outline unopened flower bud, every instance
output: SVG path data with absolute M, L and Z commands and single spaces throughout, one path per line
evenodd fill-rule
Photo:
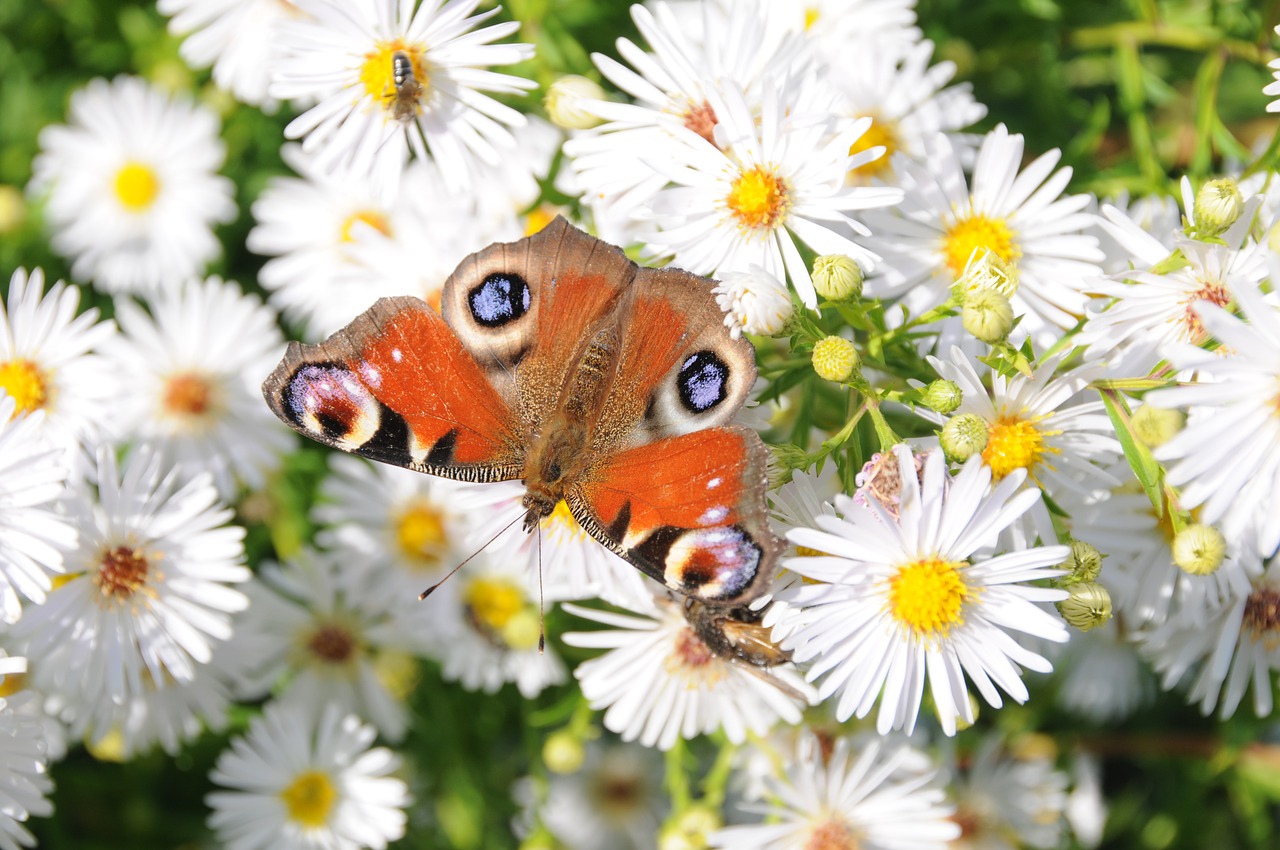
M 1084 633 L 1108 621 L 1112 615 L 1112 602 L 1108 591 L 1101 584 L 1086 582 L 1069 587 L 1070 597 L 1057 603 L 1058 611 L 1070 625 Z
M 1144 403 L 1135 411 L 1131 420 L 1135 437 L 1148 447 L 1154 448 L 1166 442 L 1183 429 L 1185 421 L 1185 415 L 1181 410 L 1158 408 Z
M 862 295 L 865 273 L 859 264 L 846 255 L 825 255 L 815 258 L 812 270 L 812 278 L 815 289 L 823 298 L 835 301 L 856 299 Z
M 713 289 L 717 302 L 726 315 L 725 322 L 734 338 L 738 338 L 742 332 L 764 335 L 776 335 L 783 331 L 793 313 L 793 304 L 787 286 L 760 266 L 752 264 L 750 270 L 726 273 Z
M 660 832 L 657 844 L 659 850 L 703 850 L 709 846 L 708 837 L 711 833 L 721 828 L 723 822 L 719 813 L 707 805 L 695 804 L 686 809 L 683 813 L 664 824 Z
M 1173 563 L 1182 570 L 1192 575 L 1211 575 L 1222 565 L 1226 551 L 1226 542 L 1224 536 L 1214 527 L 1201 524 L 1193 524 L 1185 528 L 1175 536 L 1172 545 Z
M 859 362 L 859 357 L 853 342 L 839 336 L 829 336 L 815 344 L 812 355 L 812 362 L 816 373 L 822 378 L 829 381 L 840 382 L 847 380 L 853 373 Z
M 940 437 L 941 446 L 947 458 L 953 461 L 962 463 L 974 455 L 981 453 L 987 445 L 989 433 L 987 423 L 978 414 L 963 414 L 951 418 L 943 427 Z
M 585 107 L 583 102 L 589 100 L 605 100 L 607 96 L 601 86 L 586 77 L 571 74 L 562 76 L 550 85 L 544 98 L 544 105 L 551 121 L 562 128 L 582 130 L 591 128 L 601 123 L 601 119 Z
M 26 219 L 27 207 L 21 190 L 14 186 L 8 185 L 0 185 L 0 235 L 14 233 L 20 228 Z
M 949 415 L 957 409 L 962 402 L 963 394 L 959 386 L 954 382 L 944 379 L 936 379 L 927 385 L 922 396 L 923 403 L 932 410 L 943 415 Z
M 1012 329 L 1014 316 L 1011 304 L 1005 296 L 993 290 L 976 290 L 966 295 L 961 314 L 962 324 L 965 330 L 979 340 L 988 344 L 994 344 L 1003 341 Z
M 563 729 L 553 733 L 545 740 L 542 750 L 542 759 L 548 770 L 560 774 L 574 773 L 582 767 L 585 757 L 585 749 L 580 738 L 568 730 Z
M 1244 200 L 1236 181 L 1229 177 L 1209 181 L 1202 185 L 1195 198 L 1194 205 L 1195 224 L 1199 235 L 1213 236 L 1221 233 L 1231 227 L 1244 211 Z
M 1071 552 L 1069 556 L 1059 567 L 1068 571 L 1068 575 L 1059 579 L 1059 583 L 1064 586 L 1095 581 L 1101 572 L 1103 556 L 1097 548 L 1086 542 L 1078 540 L 1072 540 L 1069 545 Z

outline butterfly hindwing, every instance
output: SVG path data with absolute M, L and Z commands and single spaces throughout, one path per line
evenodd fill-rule
M 348 326 L 317 346 L 291 343 L 282 362 L 264 384 L 264 396 L 276 415 L 296 430 L 329 446 L 380 461 L 461 480 L 490 481 L 519 478 L 523 460 L 522 439 L 507 403 L 486 378 L 485 373 L 437 313 L 417 298 L 383 298 Z
M 748 428 L 730 426 L 702 430 L 651 442 L 608 456 L 567 493 L 568 505 L 575 518 L 592 536 L 653 578 L 683 594 L 717 606 L 743 604 L 769 586 L 781 545 L 769 528 L 762 495 L 765 484 L 767 453 L 758 436 Z

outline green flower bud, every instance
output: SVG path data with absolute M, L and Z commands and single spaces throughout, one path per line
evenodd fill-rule
M 853 342 L 838 336 L 828 336 L 815 345 L 812 355 L 812 362 L 816 373 L 825 380 L 839 382 L 847 380 L 859 364 L 859 357 Z
M 1057 608 L 1065 620 L 1073 627 L 1084 632 L 1107 622 L 1112 617 L 1112 603 L 1109 593 L 1101 584 L 1086 582 L 1069 587 L 1070 597 L 1057 603 Z
M 548 770 L 560 774 L 568 774 L 576 772 L 582 767 L 585 757 L 585 749 L 580 737 L 565 729 L 550 734 L 544 742 L 542 750 L 542 759 Z
M 1097 548 L 1086 542 L 1078 540 L 1070 541 L 1071 554 L 1059 567 L 1068 571 L 1068 575 L 1059 579 L 1059 584 L 1064 586 L 1095 581 L 1101 572 L 1103 556 Z
M 1158 408 L 1143 403 L 1134 413 L 1131 421 L 1134 433 L 1138 440 L 1151 449 L 1168 441 L 1184 427 L 1185 415 L 1181 410 Z
M 993 290 L 975 290 L 966 295 L 961 314 L 963 328 L 979 340 L 988 344 L 993 344 L 1003 341 L 1012 329 L 1014 317 L 1012 307 L 1007 297 Z
M 927 385 L 922 396 L 923 403 L 932 410 L 944 415 L 949 415 L 957 410 L 963 399 L 963 394 L 959 386 L 951 381 L 943 379 L 936 379 Z
M 657 845 L 660 850 L 703 850 L 708 847 L 708 835 L 721 828 L 723 822 L 719 812 L 706 805 L 694 804 L 678 816 L 665 823 L 660 832 Z
M 866 273 L 853 259 L 844 255 L 825 255 L 815 258 L 812 269 L 812 278 L 815 289 L 823 298 L 835 301 L 856 299 L 861 296 Z
M 1194 214 L 1197 233 L 1202 236 L 1212 236 L 1222 233 L 1238 220 L 1244 209 L 1244 199 L 1235 180 L 1227 177 L 1206 182 L 1197 193 L 1194 202 Z
M 1226 543 L 1224 536 L 1214 527 L 1201 524 L 1193 524 L 1185 528 L 1175 536 L 1172 546 L 1173 560 L 1174 564 L 1184 571 L 1192 575 L 1210 575 L 1220 567 L 1225 557 Z
M 583 100 L 604 100 L 608 97 L 600 85 L 585 77 L 571 74 L 561 77 L 550 85 L 544 98 L 544 104 L 551 122 L 565 129 L 588 129 L 601 123 L 601 119 L 593 113 L 584 108 Z
M 946 456 L 950 460 L 961 463 L 984 450 L 988 441 L 988 427 L 986 421 L 976 414 L 964 414 L 950 418 L 943 428 L 940 437 L 940 442 Z

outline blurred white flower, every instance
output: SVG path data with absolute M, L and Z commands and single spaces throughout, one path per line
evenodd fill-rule
M 341 555 L 304 550 L 288 562 L 263 566 L 247 589 L 253 605 L 238 619 L 229 650 L 251 660 L 235 674 L 234 686 L 240 697 L 254 699 L 276 691 L 279 701 L 292 705 L 316 707 L 330 703 L 369 719 L 388 740 L 399 741 L 408 729 L 409 717 L 403 700 L 412 684 L 390 675 L 396 658 L 421 653 L 428 644 L 423 608 L 410 608 L 408 601 L 373 592 L 359 593 L 343 590 L 340 583 Z
M 742 808 L 768 816 L 762 823 L 729 827 L 711 835 L 711 847 L 771 850 L 790 848 L 856 848 L 870 850 L 944 850 L 960 833 L 960 828 L 951 818 L 954 808 L 946 802 L 946 794 L 937 782 L 935 770 L 919 771 L 920 754 L 905 743 L 868 737 L 860 739 L 838 738 L 830 748 L 811 734 L 805 734 L 781 771 L 764 781 L 772 805 L 750 804 Z
M 16 622 L 21 614 L 21 597 L 36 603 L 42 603 L 52 586 L 50 575 L 63 572 L 63 555 L 76 547 L 76 530 L 56 508 L 64 494 L 69 473 L 65 450 L 50 448 L 39 437 L 43 416 L 42 410 L 16 417 L 14 400 L 0 391 L 0 618 L 6 623 Z
M 122 333 L 103 347 L 122 383 L 130 389 L 117 402 L 123 431 L 134 439 L 157 450 L 166 466 L 176 466 L 187 476 L 209 471 L 223 499 L 232 500 L 240 483 L 255 489 L 264 487 L 266 474 L 278 467 L 284 454 L 296 445 L 296 439 L 271 414 L 262 400 L 261 385 L 284 353 L 284 342 L 273 312 L 255 295 L 244 294 L 236 283 L 215 278 L 188 281 L 149 300 L 150 315 L 131 299 L 117 299 L 116 314 Z
M 1055 769 L 1051 752 L 1039 752 L 1030 743 L 1017 752 L 1008 752 L 997 735 L 990 735 L 983 741 L 966 770 L 953 777 L 951 789 L 956 801 L 955 819 L 965 826 L 964 834 L 949 846 L 955 850 L 1019 850 L 1027 847 L 1048 850 L 1061 845 L 1069 780 L 1065 774 Z
M 36 847 L 36 840 L 24 824 L 32 817 L 48 817 L 53 814 L 53 806 L 48 798 L 54 788 L 48 775 L 49 757 L 42 719 L 22 710 L 23 706 L 32 703 L 34 695 L 24 693 L 14 694 L 7 689 L 9 695 L 0 699 L 0 801 L 0 850 L 16 850 L 20 847 Z M 0 661 L 0 669 L 4 676 L 21 675 L 26 659 L 19 657 L 2 657 Z
M 877 731 L 914 728 L 927 678 L 942 731 L 955 735 L 957 719 L 972 724 L 974 716 L 965 674 L 989 705 L 1003 705 L 997 686 L 1021 703 L 1030 696 L 1021 678 L 1022 668 L 1045 673 L 1053 668 L 1043 657 L 1017 644 L 1010 631 L 1061 643 L 1069 637 L 1061 619 L 1041 606 L 1066 597 L 1066 592 L 1030 584 L 1054 576 L 1070 550 L 1062 546 L 1031 548 L 990 557 L 990 550 L 1003 530 L 1041 498 L 1038 490 L 1023 487 L 1026 470 L 1016 469 L 993 486 L 990 469 L 974 458 L 952 479 L 947 473 L 941 451 L 928 454 L 919 478 L 909 449 L 898 446 L 902 491 L 896 516 L 874 499 L 863 506 L 840 494 L 834 506 L 843 518 L 819 516 L 818 530 L 799 528 L 787 534 L 791 542 L 823 554 L 786 559 L 785 567 L 820 583 L 798 585 L 777 595 L 790 606 L 784 618 L 784 648 L 792 650 L 811 682 L 820 679 L 819 698 L 837 697 L 836 717 L 866 716 L 878 701 Z
M 1132 640 L 1124 637 L 1114 619 L 1085 633 L 1075 633 L 1060 655 L 1054 659 L 1056 673 L 1060 677 L 1056 692 L 1057 701 L 1064 708 L 1097 724 L 1117 723 L 1132 716 L 1151 702 L 1155 694 L 1155 680 L 1148 666 L 1140 656 Z
M 116 431 L 113 413 L 118 397 L 117 384 L 108 362 L 95 352 L 117 332 L 113 321 L 98 322 L 98 309 L 92 308 L 76 316 L 81 294 L 79 289 L 59 281 L 44 294 L 44 274 L 38 267 L 28 274 L 20 268 L 10 278 L 7 305 L 0 303 L 0 390 L 12 398 L 17 408 L 10 415 L 40 411 L 45 413 L 38 430 L 51 447 L 67 450 L 65 461 L 78 475 L 91 465 L 95 448 Z
M 359 850 L 364 847 L 380 850 L 404 835 L 406 819 L 405 809 L 412 801 L 404 781 L 393 774 L 401 769 L 400 757 L 386 748 L 371 748 L 376 732 L 354 715 L 343 715 L 336 705 L 284 705 L 274 701 L 252 722 L 246 735 L 233 739 L 210 773 L 210 779 L 224 789 L 208 793 L 206 802 L 212 810 L 208 822 L 225 846 L 239 850 Z
M 170 95 L 136 77 L 119 77 L 111 82 L 96 78 L 71 96 L 69 124 L 44 127 L 39 136 L 41 152 L 34 161 L 31 190 L 48 194 L 46 213 L 53 230 L 51 242 L 56 251 L 72 259 L 72 274 L 108 292 L 154 292 L 173 282 L 197 275 L 222 251 L 211 226 L 232 221 L 236 212 L 230 180 L 215 173 L 226 158 L 216 114 L 185 95 Z
M 533 81 L 489 70 L 487 66 L 510 65 L 532 57 L 533 45 L 490 43 L 516 32 L 518 22 L 498 23 L 476 31 L 475 27 L 498 12 L 496 8 L 471 16 L 480 0 L 305 0 L 296 3 L 306 18 L 280 24 L 279 36 L 281 56 L 270 91 L 274 97 L 316 99 L 320 103 L 292 121 L 284 130 L 288 138 L 303 138 L 304 150 L 315 153 L 322 171 L 348 170 L 372 178 L 380 190 L 393 190 L 409 154 L 435 161 L 452 192 L 471 190 L 476 174 L 496 165 L 517 146 L 510 129 L 524 126 L 523 114 L 481 92 L 515 95 L 536 87 Z
M 267 94 L 274 64 L 278 58 L 277 22 L 297 17 L 300 13 L 295 5 L 287 0 L 157 0 L 158 12 L 170 17 L 169 32 L 185 37 L 180 48 L 181 56 L 194 68 L 211 68 L 214 82 L 243 102 L 274 111 L 278 103 Z

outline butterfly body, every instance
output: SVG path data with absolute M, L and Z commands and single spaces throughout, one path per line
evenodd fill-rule
M 382 299 L 349 326 L 317 346 L 292 345 L 263 390 L 277 416 L 297 430 L 336 448 L 431 474 L 479 482 L 520 479 L 526 487 L 524 527 L 530 532 L 563 501 L 579 524 L 600 543 L 671 588 L 712 605 L 741 605 L 767 588 L 781 545 L 768 529 L 764 503 L 766 453 L 754 431 L 729 424 L 755 379 L 754 354 L 747 342 L 730 338 L 707 280 L 682 271 L 641 269 L 618 250 L 557 220 L 541 232 L 518 242 L 491 246 L 466 259 L 444 285 L 440 316 L 415 298 Z

